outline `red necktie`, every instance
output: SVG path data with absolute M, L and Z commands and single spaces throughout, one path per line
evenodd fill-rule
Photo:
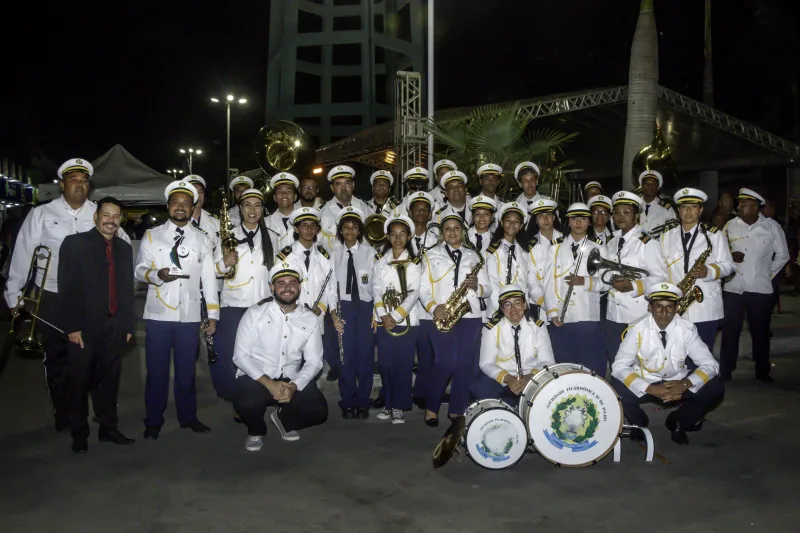
M 118 308 L 116 291 L 115 276 L 114 257 L 113 255 L 112 240 L 106 240 L 106 257 L 108 264 L 108 278 L 109 282 L 108 295 L 108 310 L 110 315 L 115 315 Z

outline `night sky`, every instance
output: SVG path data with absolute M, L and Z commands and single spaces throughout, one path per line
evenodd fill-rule
M 232 167 L 254 168 L 253 137 L 265 121 L 266 62 L 268 50 L 269 2 L 265 0 L 232 0 L 228 2 L 173 0 L 158 2 L 118 0 L 111 2 L 48 2 L 27 6 L 4 25 L 6 61 L 3 105 L 0 155 L 23 161 L 40 150 L 57 164 L 70 157 L 96 158 L 118 142 L 140 159 L 160 172 L 180 165 L 179 145 L 201 146 L 207 155 L 195 162 L 195 171 L 217 182 L 225 171 L 225 108 L 211 105 L 208 97 L 229 92 L 249 98 L 247 107 L 232 110 Z M 436 22 L 437 108 L 497 102 L 626 83 L 630 46 L 638 13 L 638 0 L 469 0 L 437 0 Z M 800 2 L 772 0 L 716 0 L 714 15 L 716 106 L 735 116 L 758 123 L 783 136 L 792 136 L 791 86 L 798 81 Z M 656 0 L 661 84 L 700 100 L 703 60 L 703 0 Z

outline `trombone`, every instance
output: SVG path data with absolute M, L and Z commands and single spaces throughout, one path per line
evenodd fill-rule
M 9 332 L 9 337 L 14 338 L 16 320 L 24 313 L 31 315 L 31 323 L 26 335 L 22 338 L 14 340 L 15 346 L 26 352 L 37 352 L 42 350 L 42 346 L 36 338 L 36 328 L 37 320 L 58 329 L 39 317 L 39 308 L 43 294 L 45 281 L 48 273 L 52 257 L 51 249 L 43 245 L 38 245 L 33 252 L 26 281 L 16 306 L 13 310 Z M 42 285 L 37 292 L 35 283 L 37 270 L 43 270 Z M 33 302 L 33 311 L 27 311 L 25 302 Z M 38 264 L 39 260 L 45 260 L 43 267 Z

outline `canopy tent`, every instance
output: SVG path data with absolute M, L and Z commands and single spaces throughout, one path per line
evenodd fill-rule
M 121 145 L 117 144 L 105 153 L 92 162 L 94 169 L 92 180 L 94 188 L 90 198 L 95 201 L 105 196 L 113 196 L 127 205 L 136 204 L 140 205 L 155 204 L 164 204 L 164 191 L 171 179 L 168 175 L 162 174 L 154 170 L 137 159 Z

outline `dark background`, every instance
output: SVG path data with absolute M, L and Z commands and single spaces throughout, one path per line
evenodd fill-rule
M 267 0 L 232 0 L 228 2 L 169 0 L 160 2 L 117 0 L 110 2 L 34 2 L 5 16 L 0 155 L 25 164 L 41 153 L 57 164 L 70 157 L 96 158 L 118 142 L 158 171 L 180 166 L 179 145 L 201 146 L 206 154 L 195 160 L 195 171 L 214 181 L 222 181 L 225 157 L 225 107 L 211 105 L 208 97 L 232 92 L 250 99 L 246 107 L 232 110 L 232 167 L 254 168 L 253 137 L 265 121 L 266 68 L 270 9 Z M 469 0 L 437 0 L 436 5 L 436 109 L 503 101 L 627 83 L 629 52 L 638 13 L 638 0 Z M 800 2 L 772 0 L 715 0 L 713 13 L 716 107 L 785 137 L 794 137 L 798 81 Z M 702 99 L 703 45 L 703 0 L 656 0 L 661 84 L 697 99 Z

